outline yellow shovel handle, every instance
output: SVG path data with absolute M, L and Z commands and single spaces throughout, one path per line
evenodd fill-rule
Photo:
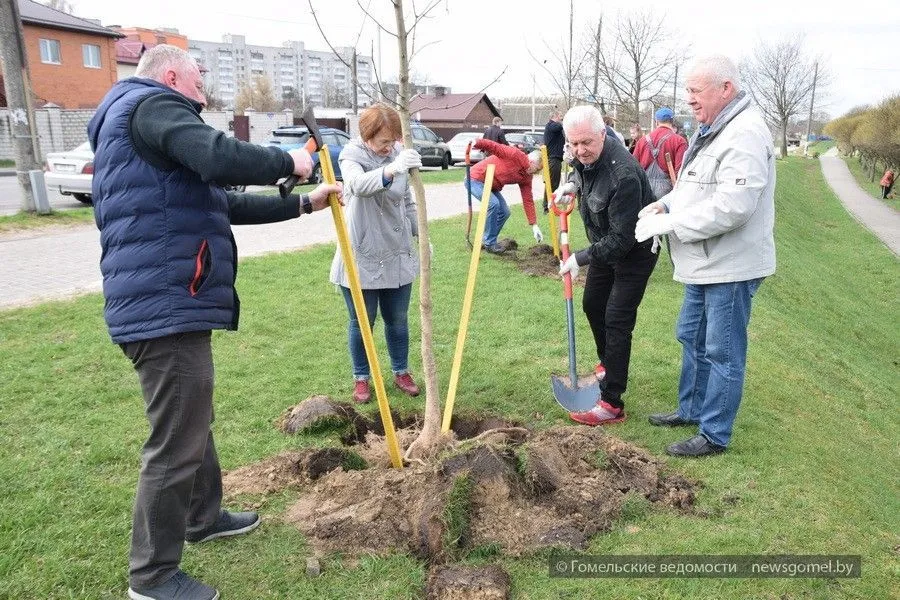
M 549 166 L 548 154 L 546 144 L 540 147 L 542 163 L 542 173 L 545 189 L 546 198 L 548 203 L 552 202 L 552 195 L 554 190 L 552 190 Z M 553 218 L 552 212 L 548 212 L 549 218 L 549 226 L 554 256 L 559 258 L 560 254 L 559 241 L 556 219 Z
M 385 433 L 385 437 L 392 465 L 396 468 L 402 468 L 403 464 L 377 355 L 359 278 L 357 268 L 341 206 L 335 193 L 328 197 L 334 221 L 345 269 L 349 280 L 353 303 L 363 338 L 364 345 L 371 372 L 380 414 Z M 335 183 L 336 179 L 327 145 L 321 148 L 319 155 L 323 178 L 326 183 Z
M 441 430 L 442 433 L 447 433 L 450 428 L 463 352 L 471 310 L 481 249 L 481 241 L 484 233 L 494 174 L 495 166 L 491 164 L 487 166 L 484 185 L 476 230 L 467 281 L 450 378 Z

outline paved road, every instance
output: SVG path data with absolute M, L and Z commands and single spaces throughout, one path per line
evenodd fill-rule
M 21 190 L 18 184 L 18 179 L 14 176 L 0 176 L 0 215 L 11 215 L 17 213 L 21 208 Z M 81 207 L 86 206 L 71 196 L 64 196 L 55 191 L 50 191 L 48 195 L 51 206 L 53 210 Z
M 50 299 L 56 299 L 101 289 L 99 232 L 93 224 L 86 224 L 75 227 L 47 229 L 0 235 L 0 309 L 31 304 Z M 233 228 L 241 258 L 269 253 L 294 250 L 316 244 L 335 242 L 336 234 L 329 210 L 323 210 L 297 219 L 268 225 L 238 226 Z M 429 220 L 449 217 L 466 213 L 465 191 L 461 183 L 426 186 Z M 505 198 L 512 204 L 521 202 L 517 187 L 507 188 Z M 540 180 L 534 179 L 534 189 L 542 189 Z M 478 201 L 472 203 L 477 211 Z
M 895 256 L 900 256 L 900 214 L 889 206 L 870 195 L 859 187 L 846 164 L 839 156 L 836 147 L 831 149 L 820 157 L 821 166 L 825 179 L 851 215 L 870 230 L 894 252 Z

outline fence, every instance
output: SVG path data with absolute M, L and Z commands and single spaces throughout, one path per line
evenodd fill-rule
M 49 106 L 34 110 L 42 157 L 51 152 L 70 150 L 87 140 L 87 124 L 95 113 L 95 109 L 64 109 L 54 106 Z M 271 139 L 271 131 L 281 126 L 293 124 L 293 112 L 289 110 L 280 112 L 266 113 L 248 111 L 250 123 L 250 139 L 252 143 L 262 144 Z M 0 159 L 14 160 L 12 133 L 8 108 L 0 108 Z M 207 124 L 233 137 L 231 126 L 234 117 L 234 111 L 204 111 L 200 115 Z

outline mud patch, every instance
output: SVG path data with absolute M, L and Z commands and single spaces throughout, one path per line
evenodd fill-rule
M 664 464 L 637 447 L 606 434 L 601 428 L 558 427 L 536 432 L 512 428 L 513 435 L 494 436 L 469 424 L 472 440 L 455 442 L 432 460 L 397 470 L 383 459 L 360 470 L 348 470 L 347 455 L 334 452 L 339 449 L 286 453 L 227 474 L 224 478 L 226 493 L 271 493 L 288 484 L 302 489 L 302 498 L 287 510 L 284 519 L 299 528 L 318 551 L 358 555 L 408 552 L 432 564 L 444 564 L 489 547 L 514 556 L 547 547 L 583 549 L 592 535 L 607 531 L 637 497 L 641 503 L 684 512 L 692 510 L 695 484 L 667 470 Z M 366 443 L 351 447 L 354 454 L 364 458 L 375 447 L 383 458 L 386 453 L 378 435 L 369 431 Z M 413 439 L 416 430 L 397 431 L 402 445 Z
M 528 248 L 520 250 L 517 243 L 509 238 L 497 241 L 499 245 L 507 249 L 506 253 L 495 256 L 501 259 L 514 263 L 520 271 L 527 275 L 537 277 L 546 277 L 551 279 L 560 280 L 559 271 L 559 260 L 554 256 L 552 246 L 547 244 L 537 244 Z M 579 276 L 572 282 L 583 287 L 588 266 L 580 267 Z
M 495 565 L 476 567 L 457 565 L 445 565 L 436 567 L 430 570 L 426 586 L 426 600 L 505 600 L 509 598 L 510 588 L 510 577 L 503 569 Z

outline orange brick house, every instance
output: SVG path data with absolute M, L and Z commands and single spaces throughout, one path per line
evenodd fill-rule
M 51 102 L 63 108 L 93 108 L 98 106 L 104 95 L 117 80 L 116 41 L 122 34 L 89 21 L 56 10 L 30 0 L 18 0 L 24 34 L 26 51 L 31 82 L 36 108 Z

